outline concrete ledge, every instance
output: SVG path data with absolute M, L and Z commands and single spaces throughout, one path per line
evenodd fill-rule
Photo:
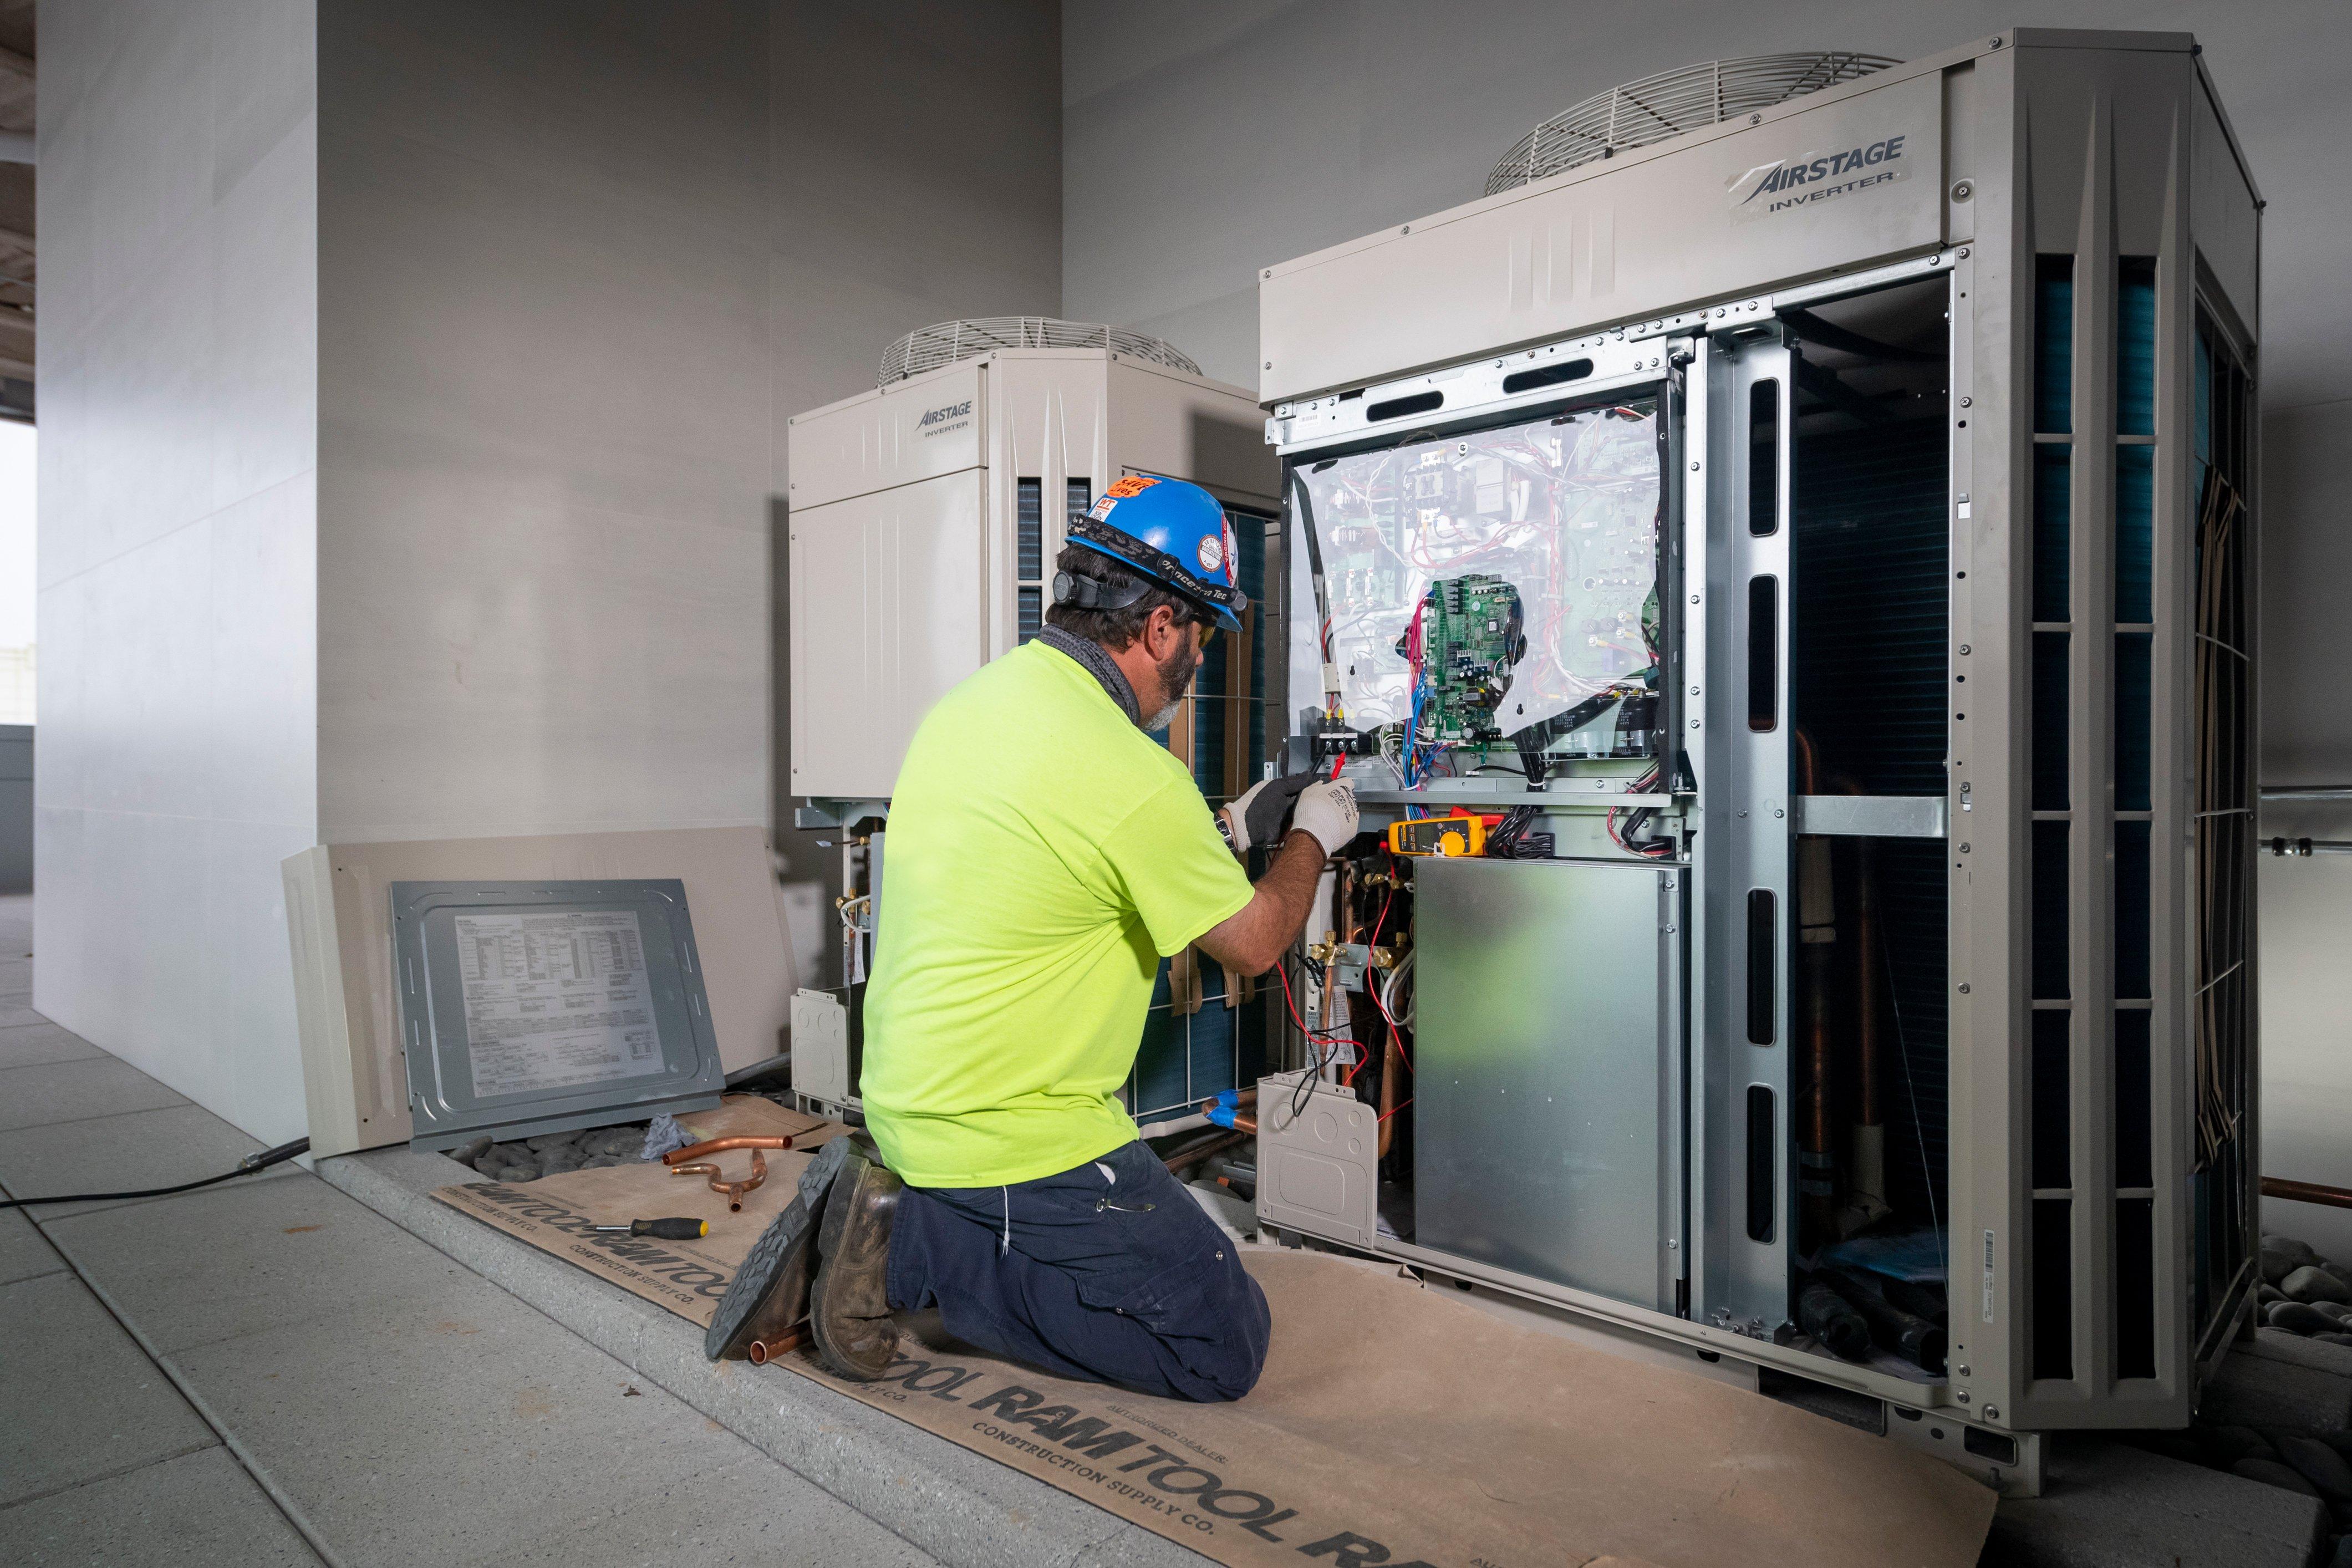
M 2188 1463 L 2091 1434 L 2057 1438 L 2046 1462 L 2045 1494 L 2033 1500 L 2004 1500 L 1998 1509 L 1981 1563 L 2009 1568 L 2297 1568 L 2310 1562 L 2327 1528 L 2326 1511 L 2318 1499 Z
M 318 1161 L 317 1174 L 415 1236 L 547 1315 L 792 1469 L 944 1563 L 973 1568 L 1195 1568 L 1210 1560 L 1046 1485 L 783 1370 L 704 1360 L 698 1326 L 429 1199 L 432 1189 L 478 1177 L 443 1155 L 397 1148 Z

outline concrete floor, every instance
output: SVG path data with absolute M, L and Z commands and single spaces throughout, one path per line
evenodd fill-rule
M 177 1197 L 0 1211 L 0 1568 L 19 1564 L 611 1564 L 662 1562 L 969 1565 L 972 1568 L 1182 1568 L 1206 1560 L 1068 1495 L 787 1373 L 707 1363 L 694 1326 L 425 1198 L 459 1168 L 403 1147 L 325 1163 L 328 1181 L 292 1165 Z M 226 1169 L 258 1146 L 224 1121 L 30 1010 L 31 900 L 0 897 L 0 1189 L 7 1195 L 165 1185 Z M 1999 1568 L 2296 1568 L 2328 1560 L 2328 1514 L 2317 1500 L 2091 1435 L 2057 1445 L 2044 1499 L 2003 1504 L 1983 1561 Z M 2207 1390 L 2208 1419 L 2326 1433 L 2352 1427 L 2352 1354 L 2300 1342 L 2246 1346 Z
M 181 1196 L 0 1213 L 0 1564 L 615 1564 L 656 1562 L 916 1564 L 934 1560 L 541 1313 L 309 1173 L 289 1165 Z M 0 897 L 0 1187 L 8 1195 L 168 1184 L 226 1169 L 258 1145 L 216 1118 L 30 1009 L 31 900 Z

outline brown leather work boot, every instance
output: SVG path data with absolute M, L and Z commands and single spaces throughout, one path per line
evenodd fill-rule
M 886 1295 L 891 1227 L 903 1183 L 880 1164 L 869 1142 L 858 1137 L 832 1186 L 817 1242 L 820 1262 L 809 1301 L 810 1322 L 816 1348 L 824 1365 L 840 1376 L 869 1382 L 886 1374 L 897 1353 L 898 1332 Z

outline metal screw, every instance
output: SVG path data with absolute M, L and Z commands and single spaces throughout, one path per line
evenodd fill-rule
M 1700 721 L 1696 719 L 1694 719 L 1689 721 L 1689 728 L 1696 731 L 1701 727 Z
M 1957 1375 L 1964 1378 L 1971 1375 L 1971 1369 L 1965 1364 L 1957 1368 Z
M 1958 251 L 1958 256 L 1962 258 L 1966 258 L 1969 257 L 1971 253 L 1969 247 L 1963 247 Z
M 1785 812 L 1782 808 L 1775 807 L 1773 811 L 1773 815 L 1776 819 L 1785 817 Z
M 1988 1420 L 1997 1420 L 2000 1416 L 1999 1406 L 1989 1405 L 1983 1407 L 1982 1415 Z
M 1955 1397 L 1958 1403 L 1965 1404 L 1969 1403 L 1970 1399 L 1969 1394 L 1965 1391 L 1956 1393 Z
M 1696 696 L 1699 695 L 1701 690 L 1699 687 L 1695 685 L 1690 688 L 1690 694 Z
M 1690 601 L 1693 605 L 1696 605 L 1700 603 L 1700 595 L 1694 593 L 1691 596 Z
M 1958 651 L 1962 656 L 1969 656 L 1971 652 L 1971 648 L 1969 645 L 1964 644 L 1959 646 Z
M 1690 465 L 1692 471 L 1698 471 L 1701 466 L 1698 460 L 1693 460 Z
M 1958 847 L 1958 852 L 1962 854 L 1966 854 L 1969 852 L 1971 847 L 1969 843 L 1963 842 Z
M 1970 987 L 1968 983 L 1962 982 L 1958 987 L 1958 992 L 1964 994 L 1969 993 Z
M 1968 201 L 1972 194 L 1972 184 L 1967 180 L 1956 181 L 1951 189 L 1951 198 L 1956 201 Z
M 1964 395 L 1959 398 L 1959 405 L 1963 407 L 1968 407 L 1972 406 L 1972 398 L 1967 395 Z
M 1760 123 L 1761 118 L 1760 113 L 1752 113 L 1750 117 L 1749 123 L 1752 125 Z
M 1401 232 L 1403 234 L 1408 235 L 1412 232 L 1411 226 L 1403 226 Z
M 1262 273 L 1262 277 L 1270 279 L 1271 276 L 1271 269 L 1267 269 Z
M 1263 368 L 1270 370 L 1271 368 L 1271 362 L 1265 362 L 1263 367 Z

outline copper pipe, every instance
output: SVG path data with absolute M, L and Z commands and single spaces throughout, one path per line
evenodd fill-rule
M 780 1335 L 765 1340 L 751 1340 L 745 1347 L 748 1359 L 755 1365 L 762 1365 L 772 1360 L 778 1359 L 807 1342 L 808 1332 L 805 1326 L 786 1331 Z
M 1832 1070 L 1831 984 L 1835 927 L 1834 895 L 1826 840 L 1802 835 L 1794 838 L 1801 1029 L 1809 1081 L 1801 1095 L 1801 1115 L 1798 1127 L 1801 1246 L 1809 1251 L 1827 1239 L 1834 1211 L 1832 1163 L 1833 1142 L 1831 1085 Z M 1803 728 L 1791 730 L 1798 795 L 1815 794 L 1818 763 L 1813 743 Z M 1818 857 L 1818 877 L 1807 872 Z
M 1243 1131 L 1235 1131 L 1179 1151 L 1163 1163 L 1172 1175 L 1200 1163 L 1210 1157 L 1242 1142 L 1245 1135 Z
M 1390 1153 L 1396 1129 L 1394 1120 L 1397 1085 L 1402 1071 L 1402 1054 L 1395 1029 L 1391 1026 L 1387 1033 L 1379 1097 L 1379 1117 L 1376 1158 L 1386 1158 Z
M 702 1175 L 708 1178 L 710 1190 L 728 1198 L 730 1212 L 740 1212 L 744 1194 L 764 1184 L 769 1170 L 760 1147 L 753 1147 L 751 1154 L 751 1166 L 749 1175 L 739 1181 L 724 1181 L 720 1167 L 715 1163 L 700 1163 L 670 1165 L 670 1173 L 675 1176 Z M 748 1140 L 756 1144 L 765 1144 L 772 1140 Z
M 2326 1206 L 2352 1208 L 2352 1191 L 2344 1188 L 2264 1176 L 2260 1179 L 2260 1191 L 2263 1195 Z
M 671 1165 L 730 1150 L 781 1151 L 793 1148 L 792 1137 L 783 1135 L 740 1135 L 718 1138 L 689 1145 L 662 1155 L 664 1163 Z
M 1887 989 L 1878 918 L 1875 859 L 1872 844 L 1866 837 L 1858 844 L 1858 882 L 1856 915 L 1856 960 L 1859 971 L 1859 994 L 1857 1087 L 1858 1105 L 1856 1119 L 1861 1125 L 1874 1127 L 1883 1123 L 1880 1082 L 1881 1039 L 1880 1029 Z

